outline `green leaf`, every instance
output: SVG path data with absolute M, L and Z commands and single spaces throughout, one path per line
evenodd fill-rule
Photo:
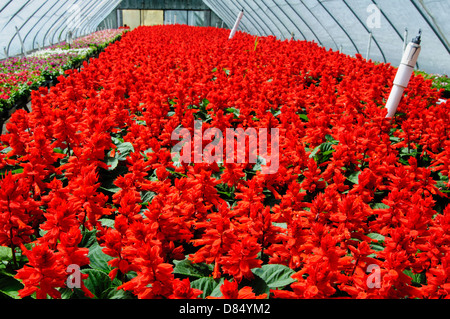
M 11 151 L 14 150 L 9 146 L 0 151 L 0 153 L 5 154 L 6 154 Z
M 322 145 L 317 146 L 316 149 L 315 147 L 311 153 L 310 152 L 309 158 L 314 158 L 320 149 L 320 146 Z
M 299 116 L 303 121 L 308 122 L 309 122 L 309 119 L 307 115 L 302 113 L 303 114 L 299 114 Z
M 1 274 L 0 272 L 0 293 L 1 293 L 11 298 L 16 299 L 20 299 L 18 292 L 19 290 L 24 288 L 23 284 L 12 276 L 12 275 L 2 272 Z M 0 294 L 0 298 L 1 300 L 1 296 Z
M 103 227 L 114 228 L 115 223 L 114 219 L 104 218 L 100 219 L 99 220 L 99 221 L 102 225 Z
M 252 272 L 259 277 L 266 283 L 268 287 L 272 289 L 284 287 L 296 281 L 290 277 L 295 273 L 295 271 L 286 266 L 277 264 L 268 264 L 263 266 L 260 268 L 256 268 L 252 269 Z
M 413 273 L 410 269 L 406 269 L 402 272 L 405 274 L 410 277 L 411 277 L 412 281 L 413 282 L 411 282 L 413 286 L 417 286 L 419 287 L 423 285 L 421 284 L 426 284 L 426 277 L 425 273 L 417 273 L 419 274 Z
M 116 157 L 119 161 L 123 161 L 126 160 L 126 159 L 130 153 L 134 152 L 134 148 L 132 144 L 129 142 L 126 142 L 122 143 L 117 146 L 117 150 L 118 154 L 116 152 Z
M 12 260 L 12 251 L 10 247 L 0 246 L 0 261 Z
M 253 171 L 261 171 L 262 169 L 261 165 L 265 166 L 266 164 L 266 162 L 265 158 L 262 157 L 258 155 L 257 158 L 257 160 L 254 166 L 253 167 Z
M 94 269 L 102 271 L 106 273 L 110 272 L 112 268 L 108 265 L 108 261 L 112 260 L 114 258 L 108 255 L 106 255 L 102 250 L 102 248 L 97 242 L 89 248 L 89 251 L 88 256 L 90 260 L 90 266 Z
M 209 277 L 211 274 L 213 270 L 213 266 L 205 263 L 193 263 L 187 259 L 186 259 L 182 261 L 174 261 L 175 266 L 174 269 L 173 273 L 176 274 L 200 278 L 205 277 Z
M 52 150 L 56 153 L 60 154 L 64 154 L 64 151 L 60 148 L 55 148 Z
M 348 180 L 354 184 L 358 184 L 359 182 L 359 175 L 360 175 L 362 171 L 356 171 L 358 172 L 354 172 L 347 177 Z
M 280 223 L 272 222 L 272 225 L 276 227 L 280 227 L 284 229 L 287 229 L 287 223 Z
M 127 291 L 122 290 L 117 290 L 117 287 L 110 287 L 103 292 L 101 296 L 102 296 L 101 299 L 136 299 L 134 295 L 131 293 Z
M 281 114 L 281 110 L 279 109 L 275 109 L 272 108 L 266 112 L 271 112 L 273 115 L 275 117 Z
M 340 142 L 336 140 L 335 140 L 333 136 L 329 134 L 328 133 L 325 137 L 326 140 L 330 143 L 334 145 L 336 145 Z
M 79 247 L 89 248 L 90 247 L 96 244 L 97 244 L 96 234 L 97 230 L 93 229 L 92 231 L 85 230 L 82 234 L 82 239 L 79 245 Z
M 156 196 L 156 193 L 151 191 L 141 192 L 141 197 L 142 203 L 151 203 L 152 199 Z
M 402 140 L 398 137 L 394 136 L 390 136 L 390 138 L 389 138 L 391 142 L 398 143 Z
M 195 280 L 191 282 L 191 287 L 197 289 L 201 290 L 204 292 L 199 296 L 203 299 L 211 295 L 214 290 L 218 287 L 220 287 L 223 282 L 223 278 L 220 282 L 211 277 L 202 277 L 202 278 Z
M 372 239 L 377 240 L 377 243 L 370 243 L 370 247 L 375 251 L 383 251 L 385 247 L 383 245 L 385 238 L 386 237 L 382 235 L 377 233 L 371 233 L 367 234 L 367 236 Z
M 225 111 L 227 113 L 232 113 L 234 114 L 234 118 L 239 118 L 240 112 L 240 110 L 235 108 L 226 108 Z
M 379 242 L 384 242 L 385 238 L 386 237 L 382 235 L 377 233 L 370 233 L 366 235 L 368 236 L 368 237 L 372 239 L 377 240 Z
M 108 167 L 108 171 L 110 171 L 114 170 L 117 166 L 119 162 L 119 160 L 115 157 L 107 157 L 105 162 Z
M 270 292 L 270 288 L 264 279 L 254 273 L 254 278 L 250 280 L 248 279 L 244 279 L 239 285 L 239 289 L 240 289 L 246 286 L 250 286 L 255 294 L 256 295 L 267 294 L 267 299 L 269 296 Z
M 94 294 L 97 299 L 102 299 L 104 292 L 108 289 L 112 287 L 112 282 L 108 275 L 102 271 L 95 269 L 83 269 L 80 273 L 88 274 L 88 278 L 84 280 L 84 284 L 88 290 Z
M 256 36 L 254 44 L 254 51 L 256 51 L 258 43 L 258 38 L 259 40 L 258 36 Z
M 219 297 L 223 296 L 223 295 L 220 289 L 224 282 L 224 278 L 221 278 L 219 282 L 212 291 L 210 295 L 210 296 L 215 297 Z
M 372 205 L 372 209 L 386 209 L 390 208 L 389 206 L 383 203 L 376 203 Z

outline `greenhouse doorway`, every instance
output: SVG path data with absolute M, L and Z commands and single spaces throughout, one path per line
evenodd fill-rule
M 151 26 L 152 25 L 160 25 L 164 24 L 164 10 L 122 10 L 123 20 L 123 25 L 129 26 L 131 30 L 141 25 Z

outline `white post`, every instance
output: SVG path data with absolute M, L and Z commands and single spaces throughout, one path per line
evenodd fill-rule
M 406 28 L 405 28 L 404 34 L 403 49 L 403 53 L 406 49 L 407 45 L 408 29 Z
M 23 53 L 26 58 L 27 55 L 26 50 L 24 45 L 23 40 L 20 34 L 18 27 L 16 25 L 15 30 L 16 28 L 16 33 L 19 39 L 22 49 Z
M 236 32 L 239 26 L 239 24 L 243 16 L 244 12 L 243 8 L 238 15 L 238 16 L 234 25 L 230 33 L 229 38 L 230 39 L 232 39 Z
M 9 58 L 8 51 L 5 45 L 4 48 L 4 53 L 6 58 Z
M 394 86 L 393 86 L 387 102 L 386 107 L 388 111 L 386 118 L 392 118 L 395 114 L 399 103 L 403 95 L 404 90 L 407 86 L 409 82 L 421 50 L 420 41 L 421 43 L 421 32 L 419 29 L 419 35 L 410 42 L 407 47 L 403 55 L 401 63 L 396 74 L 396 76 L 393 82 Z
M 177 21 L 177 16 L 175 13 L 174 18 L 174 24 L 178 23 L 177 22 L 176 19 Z
M 371 47 L 372 37 L 373 37 L 372 32 L 369 32 L 369 37 L 367 51 L 366 56 L 366 60 L 369 60 L 369 56 Z

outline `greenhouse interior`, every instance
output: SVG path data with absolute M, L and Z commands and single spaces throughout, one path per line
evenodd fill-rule
M 0 299 L 203 299 L 203 303 L 162 304 L 176 314 L 276 314 L 282 307 L 269 309 L 271 300 L 291 299 L 450 299 L 450 51 L 450 0 L 197 0 L 0 0 Z M 237 303 L 213 309 L 211 299 L 265 299 L 264 303 Z

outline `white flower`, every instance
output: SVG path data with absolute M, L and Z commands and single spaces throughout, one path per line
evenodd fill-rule
M 30 55 L 31 56 L 46 56 L 50 55 L 67 54 L 75 54 L 79 56 L 83 56 L 88 54 L 92 52 L 93 49 L 91 48 L 70 49 L 66 49 L 56 48 L 54 49 L 48 49 L 37 51 Z

